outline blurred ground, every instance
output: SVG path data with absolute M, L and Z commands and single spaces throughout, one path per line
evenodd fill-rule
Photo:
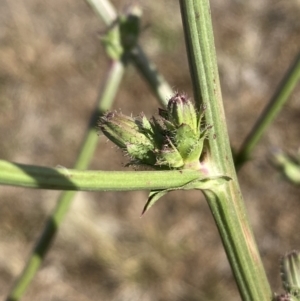
M 38 274 L 22 300 L 72 300 L 76 301 L 97 300 L 189 301 L 198 300 L 240 300 L 235 284 L 210 213 L 201 194 L 192 191 L 172 193 L 156 205 L 141 220 L 139 216 L 147 196 L 146 192 L 116 193 L 78 193 L 60 232 Z M 53 166 L 61 165 L 70 168 L 75 160 L 97 97 L 99 87 L 110 65 L 97 35 L 106 28 L 84 1 L 76 1 L 0 0 L 0 158 L 23 163 Z M 211 5 L 224 103 L 232 145 L 237 149 L 264 107 L 275 88 L 300 48 L 300 0 L 280 1 L 226 1 L 214 0 Z M 300 247 L 300 210 L 299 189 L 284 180 L 267 162 L 269 152 L 274 146 L 294 152 L 299 146 L 300 92 L 299 86 L 255 151 L 252 161 L 246 164 L 238 175 L 262 258 L 274 291 L 281 291 L 279 279 L 279 257 L 287 251 Z M 54 207 L 59 192 L 0 187 L 0 299 L 4 298 L 22 269 L 48 215 Z M 144 10 L 143 31 L 140 42 L 149 56 L 174 88 L 192 94 L 178 4 L 173 1 L 149 1 L 142 4 Z M 122 108 L 122 112 L 137 114 L 142 110 L 149 116 L 156 112 L 157 105 L 153 96 L 134 68 L 129 67 L 113 108 Z M 126 159 L 104 139 L 100 139 L 99 145 L 90 169 L 119 170 Z M 124 2 L 113 1 L 119 10 L 124 9 Z

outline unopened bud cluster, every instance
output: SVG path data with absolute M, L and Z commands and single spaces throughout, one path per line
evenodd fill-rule
M 107 138 L 108 138 L 127 153 L 131 159 L 130 164 L 142 164 L 165 169 L 200 169 L 199 159 L 202 153 L 204 141 L 207 136 L 207 130 L 211 127 L 203 125 L 203 111 L 198 113 L 189 98 L 184 94 L 176 93 L 169 101 L 166 109 L 159 109 L 159 116 L 153 117 L 149 121 L 143 114 L 136 118 L 131 117 L 115 112 L 109 112 L 100 118 L 99 123 L 99 127 Z

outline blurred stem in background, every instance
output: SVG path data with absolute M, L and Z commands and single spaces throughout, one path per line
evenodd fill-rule
M 300 79 L 300 54 L 299 52 L 296 58 L 287 72 L 282 81 L 279 85 L 273 96 L 254 126 L 243 143 L 238 153 L 235 157 L 235 164 L 237 169 L 241 168 L 241 167 L 250 157 L 255 147 L 268 127 L 276 117 L 281 110 L 283 106 L 289 98 Z
M 271 158 L 271 162 L 275 168 L 279 170 L 285 178 L 295 185 L 300 185 L 300 147 L 296 155 L 292 155 L 286 154 L 280 150 L 275 150 L 272 154 Z
M 209 0 L 181 0 L 180 4 L 191 76 L 193 84 L 195 101 L 198 106 L 204 104 L 207 108 L 205 112 L 206 123 L 213 125 L 215 139 L 209 138 L 207 155 L 204 160 L 213 172 L 227 175 L 233 179 L 227 183 L 217 187 L 212 191 L 204 192 L 217 226 L 242 298 L 245 301 L 271 301 L 271 291 L 252 232 L 248 219 L 236 174 L 229 141 L 225 119 L 218 73 L 211 18 Z
M 91 7 L 98 16 L 102 19 L 106 26 L 111 26 L 114 21 L 116 20 L 118 15 L 117 14 L 113 6 L 110 2 L 111 1 L 103 0 L 86 0 L 86 1 Z
M 75 193 L 74 191 L 68 191 L 62 193 L 59 198 L 56 207 L 46 223 L 45 227 L 42 232 L 41 236 L 37 242 L 28 261 L 19 278 L 16 282 L 13 288 L 7 297 L 7 301 L 15 301 L 20 299 L 28 287 L 40 266 L 56 234 L 70 206 Z M 75 169 L 84 169 L 88 168 L 89 164 L 97 145 L 99 138 L 95 129 L 97 118 L 111 107 L 124 73 L 124 65 L 122 61 L 115 61 L 111 64 L 110 69 L 99 96 L 97 108 L 92 116 L 90 126 L 83 143 L 77 160 L 74 166 Z
M 137 44 L 129 53 L 129 62 L 134 64 L 137 69 L 144 78 L 162 106 L 166 106 L 168 98 L 173 95 L 172 89 L 162 75 L 158 72 L 157 68 L 146 56 L 142 48 Z M 111 26 L 116 20 L 117 15 L 114 8 L 109 1 L 105 0 L 85 0 L 91 6 L 94 11 L 104 22 L 107 26 Z

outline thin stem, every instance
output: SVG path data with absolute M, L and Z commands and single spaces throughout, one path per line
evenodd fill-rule
M 95 12 L 104 22 L 107 26 L 111 25 L 115 20 L 117 18 L 117 14 L 114 8 L 110 2 L 111 1 L 103 0 L 86 0 L 86 1 L 92 8 Z
M 6 301 L 16 301 L 20 299 L 28 287 L 40 266 L 64 218 L 69 208 L 75 193 L 74 191 L 66 191 L 60 195 L 56 207 L 47 222 L 42 232 L 41 236 L 33 250 L 29 259 L 21 274 L 8 296 Z M 73 180 L 72 172 L 64 168 L 60 169 L 42 168 L 11 163 L 4 161 L 0 161 L 0 175 L 2 184 L 15 185 L 29 187 L 42 188 L 44 184 L 50 189 L 60 189 L 59 186 L 64 186 L 66 190 L 78 190 L 77 184 Z M 86 169 L 94 153 L 99 138 L 96 132 L 95 127 L 97 118 L 110 107 L 117 91 L 124 72 L 124 66 L 122 62 L 114 61 L 112 64 L 106 80 L 100 92 L 97 108 L 94 113 L 91 120 L 89 129 L 77 160 L 75 164 L 75 169 Z M 77 171 L 75 178 L 80 177 Z
M 151 89 L 159 101 L 163 106 L 166 106 L 167 101 L 173 93 L 172 89 L 163 76 L 158 72 L 157 67 L 153 63 L 149 61 L 142 48 L 138 44 L 131 52 L 129 57 L 132 64 L 133 63 L 142 76 L 143 76 Z M 113 7 L 108 0 L 103 0 L 99 1 L 95 0 L 86 0 L 91 6 L 95 13 L 104 21 L 107 26 L 111 25 L 116 19 L 117 15 Z M 106 14 L 104 8 L 108 9 L 108 14 Z M 109 7 L 109 9 L 106 8 Z
M 279 150 L 277 150 L 272 154 L 271 161 L 274 167 L 278 169 L 285 177 L 288 180 L 292 183 L 299 186 L 300 184 L 300 160 L 296 158 L 293 156 L 286 154 L 283 152 Z
M 145 171 L 128 171 L 124 172 L 114 171 L 85 171 L 62 168 L 53 168 L 29 165 L 13 163 L 6 161 L 0 160 L 0 184 L 23 187 L 45 189 L 63 190 L 98 191 L 118 191 L 141 190 L 157 190 L 167 188 L 179 187 L 202 176 L 200 172 L 191 170 Z
M 232 180 L 211 192 L 204 192 L 217 226 L 241 295 L 244 301 L 271 301 L 271 292 L 256 244 L 250 227 L 241 193 L 237 179 L 230 147 L 223 106 L 217 66 L 211 19 L 211 14 L 208 0 L 180 0 L 181 9 L 191 75 L 194 88 L 195 100 L 199 107 L 203 102 L 207 107 L 205 115 L 206 122 L 213 125 L 211 137 L 208 141 L 207 152 L 204 159 L 214 172 L 230 176 Z
M 162 106 L 166 107 L 168 100 L 174 93 L 170 86 L 162 75 L 158 71 L 156 66 L 151 62 L 149 60 L 143 51 L 143 49 L 138 45 L 131 53 L 131 61 L 148 84 L 159 101 Z
M 298 53 L 297 57 L 291 66 L 282 80 L 274 94 L 258 120 L 249 134 L 243 143 L 238 153 L 235 158 L 235 163 L 237 169 L 241 167 L 245 161 L 247 161 L 251 155 L 255 147 L 260 140 L 264 133 L 271 123 L 276 117 L 292 93 L 300 79 L 300 53 Z

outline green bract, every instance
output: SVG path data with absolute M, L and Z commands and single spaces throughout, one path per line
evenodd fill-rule
M 169 100 L 167 110 L 159 109 L 159 116 L 153 117 L 149 120 L 143 114 L 135 118 L 129 117 L 117 112 L 109 112 L 100 118 L 99 126 L 105 136 L 129 154 L 131 158 L 130 164 L 144 164 L 161 169 L 200 169 L 200 163 L 199 161 L 203 148 L 204 141 L 207 136 L 207 131 L 209 127 L 203 125 L 203 111 L 198 113 L 189 98 L 184 94 L 177 93 Z

